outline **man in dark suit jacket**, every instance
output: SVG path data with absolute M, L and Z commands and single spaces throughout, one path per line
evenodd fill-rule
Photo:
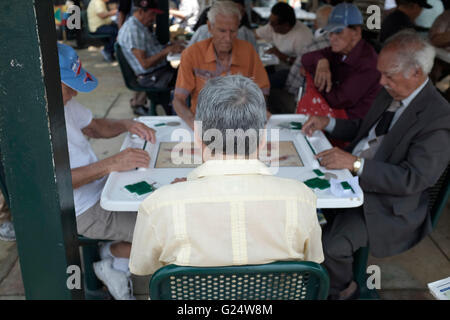
M 385 257 L 398 254 L 412 247 L 431 231 L 431 223 L 428 207 L 428 189 L 435 184 L 450 161 L 450 105 L 439 93 L 428 78 L 434 59 L 434 48 L 413 32 L 403 31 L 393 36 L 380 53 L 377 66 L 382 75 L 380 81 L 384 88 L 380 91 L 367 115 L 361 120 L 349 120 L 331 119 L 327 117 L 311 117 L 304 125 L 303 133 L 310 135 L 313 131 L 325 129 L 330 132 L 333 137 L 351 142 L 346 151 L 336 148 L 324 151 L 317 155 L 323 166 L 329 169 L 348 169 L 359 176 L 359 182 L 364 194 L 364 203 L 362 207 L 337 212 L 332 223 L 323 230 L 323 241 L 325 256 L 324 264 L 329 271 L 331 282 L 330 293 L 333 297 L 343 299 L 357 296 L 358 288 L 353 280 L 353 253 L 361 247 L 369 245 L 372 256 Z

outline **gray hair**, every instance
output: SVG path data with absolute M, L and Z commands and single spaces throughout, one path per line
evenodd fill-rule
M 216 23 L 215 22 L 215 19 L 218 14 L 221 14 L 225 16 L 235 16 L 237 17 L 239 22 L 240 22 L 242 17 L 241 13 L 239 9 L 235 3 L 231 1 L 216 1 L 211 7 L 207 14 L 208 21 L 212 24 Z
M 328 5 L 323 5 L 317 9 L 316 14 L 316 22 L 318 27 L 320 28 L 324 28 L 327 24 L 329 16 L 334 7 L 331 5 L 326 4 Z
M 259 145 L 261 130 L 264 129 L 266 121 L 266 105 L 264 96 L 260 88 L 250 79 L 241 75 L 228 75 L 230 76 L 217 77 L 212 79 L 207 82 L 199 94 L 196 112 L 195 121 L 202 121 L 202 140 L 210 148 L 211 140 L 208 133 L 213 131 L 219 133 L 223 141 L 219 141 L 223 149 L 223 154 L 228 154 L 232 153 L 242 155 L 248 155 L 253 153 Z M 252 134 L 255 140 L 252 143 L 250 135 Z
M 387 39 L 383 49 L 394 49 L 396 54 L 397 61 L 397 66 L 393 72 L 402 72 L 406 78 L 409 74 L 410 70 L 420 68 L 426 76 L 431 72 L 433 65 L 436 52 L 434 47 L 424 38 L 414 31 L 410 29 L 406 29 L 399 32 Z

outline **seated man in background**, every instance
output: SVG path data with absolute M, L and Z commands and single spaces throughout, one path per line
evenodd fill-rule
M 67 134 L 68 148 L 72 179 L 77 227 L 78 233 L 89 238 L 111 240 L 118 241 L 113 244 L 107 244 L 101 251 L 102 260 L 94 264 L 94 270 L 98 278 L 103 281 L 115 299 L 133 299 L 130 282 L 128 267 L 128 260 L 137 212 L 109 212 L 100 207 L 100 197 L 108 174 L 112 172 L 133 170 L 137 167 L 148 167 L 150 158 L 147 152 L 140 149 L 128 148 L 117 154 L 99 161 L 85 135 L 91 138 L 111 138 L 127 131 L 155 144 L 155 132 L 140 122 L 129 120 L 118 120 L 93 118 L 92 112 L 73 99 L 79 92 L 89 92 L 96 88 L 97 80 L 83 69 L 76 53 L 70 46 L 58 44 L 59 61 L 61 77 L 61 84 Z
M 326 169 L 348 169 L 359 176 L 359 182 L 364 194 L 364 203 L 362 207 L 336 210 L 332 214 L 334 220 L 324 228 L 323 238 L 325 257 L 324 265 L 330 274 L 331 295 L 336 299 L 358 298 L 357 284 L 353 280 L 353 255 L 359 248 L 369 246 L 372 255 L 379 258 L 392 256 L 404 252 L 412 247 L 432 231 L 429 207 L 429 188 L 435 184 L 449 163 L 450 155 L 450 105 L 437 91 L 427 76 L 432 68 L 434 59 L 434 48 L 419 35 L 409 32 L 400 32 L 389 39 L 380 53 L 377 66 L 381 74 L 380 82 L 384 87 L 379 93 L 372 107 L 364 119 L 355 121 L 314 116 L 309 118 L 303 127 L 304 134 L 310 135 L 316 130 L 326 129 L 332 137 L 352 142 L 345 151 L 335 148 L 321 152 L 316 156 Z
M 304 76 L 300 73 L 301 65 L 301 59 L 303 54 L 321 49 L 329 46 L 329 42 L 328 33 L 323 28 L 327 25 L 328 17 L 333 9 L 332 5 L 322 5 L 316 12 L 316 19 L 314 23 L 314 28 L 315 30 L 314 37 L 311 43 L 302 50 L 295 60 L 294 64 L 290 67 L 289 74 L 286 81 L 284 89 L 271 89 L 271 93 L 269 97 L 270 113 L 294 113 L 296 108 L 299 89 L 304 84 Z
M 404 29 L 413 29 L 416 27 L 415 22 L 416 18 L 422 13 L 423 8 L 433 8 L 427 2 L 426 0 L 396 0 L 397 8 L 383 20 L 381 27 L 380 34 L 380 39 L 379 39 L 381 43 L 385 42 L 389 37 L 400 31 Z
M 193 32 L 193 28 L 197 21 L 199 14 L 200 7 L 199 6 L 198 0 L 179 0 L 179 9 L 169 9 L 169 14 L 175 18 L 175 24 L 178 24 L 180 28 L 184 29 L 185 32 Z
M 244 8 L 242 12 L 241 25 L 247 27 L 248 29 L 252 28 L 249 17 L 246 10 L 245 4 L 246 0 L 231 0 L 234 2 L 238 4 L 242 4 Z M 207 14 L 211 7 L 211 6 L 205 8 L 199 16 L 198 20 L 193 29 L 194 32 L 197 31 L 200 26 L 208 24 L 207 23 Z M 217 0 L 220 1 L 222 0 Z
M 444 11 L 441 15 L 436 18 L 429 31 L 429 37 L 430 41 L 434 46 L 439 48 L 443 48 L 450 52 L 450 9 Z
M 140 86 L 152 88 L 162 88 L 173 87 L 176 79 L 176 70 L 172 68 L 166 60 L 166 56 L 170 53 L 180 53 L 184 48 L 182 44 L 178 42 L 168 46 L 162 45 L 157 39 L 155 34 L 149 32 L 148 27 L 153 24 L 156 18 L 156 14 L 163 13 L 157 6 L 156 0 L 134 0 L 134 6 L 136 9 L 131 17 L 127 19 L 119 31 L 118 42 L 122 49 L 125 57 L 136 75 Z M 136 92 L 134 96 L 130 101 L 130 105 L 136 115 L 148 115 L 150 110 L 146 107 L 147 97 L 145 92 Z
M 450 9 L 443 12 L 434 22 L 431 27 L 429 31 L 429 37 L 431 44 L 438 48 L 442 48 L 448 52 L 450 52 Z M 450 75 L 450 64 L 440 59 L 436 59 L 434 67 L 430 75 L 431 80 L 435 83 L 442 81 L 445 83 L 444 79 Z M 450 86 L 447 81 L 447 87 L 442 89 L 444 95 L 449 102 L 450 100 Z
M 229 74 L 241 74 L 254 80 L 262 90 L 264 94 L 268 95 L 270 86 L 266 71 L 257 53 L 250 43 L 236 38 L 241 17 L 241 13 L 234 3 L 230 1 L 216 1 L 208 13 L 208 28 L 213 37 L 194 44 L 182 52 L 177 79 L 173 104 L 176 113 L 193 129 L 198 94 L 208 79 Z M 188 108 L 186 100 L 190 95 L 190 108 Z
M 133 1 L 131 0 L 118 0 L 118 5 L 117 24 L 119 29 L 122 27 L 125 22 L 132 14 L 134 10 Z
M 295 11 L 289 4 L 282 2 L 278 2 L 272 7 L 269 19 L 269 23 L 256 29 L 255 32 L 257 37 L 265 40 L 274 46 L 266 52 L 275 55 L 279 58 L 281 64 L 275 67 L 275 72 L 269 73 L 270 84 L 272 88 L 284 88 L 285 83 L 289 72 L 290 67 L 298 56 L 306 46 L 310 44 L 313 38 L 311 30 L 301 22 L 296 20 Z
M 347 3 L 340 3 L 332 11 L 325 29 L 329 31 L 330 47 L 304 54 L 301 59 L 304 69 L 313 76 L 314 83 L 332 109 L 345 109 L 349 119 L 362 119 L 368 111 L 381 87 L 379 83 L 380 73 L 376 68 L 377 60 L 377 55 L 373 48 L 361 36 L 362 15 L 355 5 Z
M 202 146 L 203 164 L 192 171 L 185 181 L 165 186 L 159 189 L 142 202 L 139 208 L 131 250 L 130 271 L 137 275 L 152 275 L 157 269 L 168 264 L 191 266 L 213 266 L 263 264 L 279 260 L 305 260 L 321 263 L 323 259 L 321 239 L 321 229 L 317 219 L 315 194 L 300 181 L 273 176 L 268 167 L 257 159 L 258 152 L 265 144 L 264 129 L 266 121 L 265 99 L 260 89 L 252 80 L 240 75 L 230 75 L 209 80 L 199 94 L 195 120 L 202 122 L 202 131 L 193 133 Z M 209 135 L 211 131 L 217 132 L 213 144 Z M 247 132 L 254 133 L 254 139 L 246 139 Z
M 238 39 L 247 41 L 251 43 L 256 50 L 258 50 L 255 37 L 252 31 L 244 24 L 245 8 L 244 4 L 244 0 L 232 0 L 234 2 L 241 12 L 242 17 L 241 22 L 239 26 L 237 37 Z M 206 39 L 211 37 L 211 34 L 208 29 L 207 21 L 197 29 L 192 37 L 189 42 L 189 46 L 195 43 Z M 208 7 L 205 11 L 209 11 Z
M 444 12 L 444 8 L 443 1 L 441 0 L 427 0 L 427 4 L 428 4 L 432 7 L 430 8 L 423 8 L 419 16 L 415 19 L 415 23 L 418 27 L 420 32 L 421 31 L 428 31 L 431 27 L 434 22 L 437 18 L 440 15 Z
M 104 48 L 101 52 L 103 56 L 106 61 L 110 62 L 115 60 L 114 53 L 114 44 L 115 44 L 118 32 L 118 28 L 116 24 L 112 21 L 110 17 L 116 15 L 117 11 L 116 9 L 112 10 L 108 10 L 106 3 L 110 0 L 91 0 L 88 6 L 87 10 L 87 14 L 89 29 L 90 33 L 105 34 L 110 35 L 106 43 Z

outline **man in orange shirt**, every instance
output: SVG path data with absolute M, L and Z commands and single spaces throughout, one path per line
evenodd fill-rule
M 257 53 L 250 43 L 236 38 L 241 18 L 241 13 L 235 4 L 230 1 L 217 1 L 208 12 L 208 29 L 213 37 L 194 44 L 183 51 L 179 68 L 173 103 L 174 108 L 178 115 L 193 129 L 198 94 L 208 80 L 215 77 L 233 74 L 239 74 L 253 79 L 263 92 L 266 97 L 269 93 L 270 85 L 266 71 Z M 191 95 L 190 108 L 186 105 L 186 98 Z

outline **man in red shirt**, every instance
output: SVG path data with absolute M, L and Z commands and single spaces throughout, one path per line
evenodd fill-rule
M 380 88 L 379 80 L 381 75 L 376 68 L 377 62 L 377 55 L 375 51 L 361 36 L 361 27 L 363 20 L 361 13 L 355 5 L 347 3 L 341 3 L 333 9 L 325 29 L 330 32 L 330 47 L 305 54 L 302 58 L 302 64 L 307 72 L 313 75 L 315 85 L 327 101 L 331 108 L 345 110 L 349 119 L 362 119 L 370 108 Z

